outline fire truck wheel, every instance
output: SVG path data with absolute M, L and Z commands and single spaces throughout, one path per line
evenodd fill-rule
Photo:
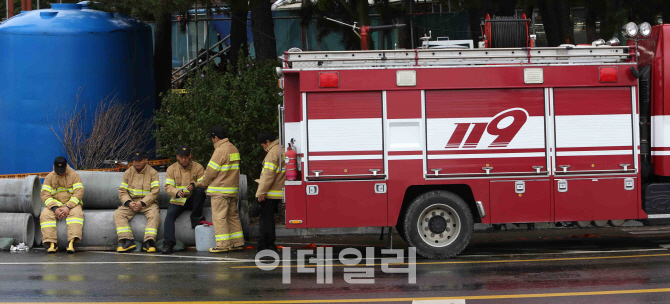
M 405 242 L 407 242 L 406 231 L 405 233 L 404 224 L 400 219 L 395 227 L 398 234 Z
M 438 259 L 450 258 L 457 255 L 465 249 L 471 239 L 474 228 L 474 220 L 470 209 L 462 198 L 450 192 L 440 190 L 427 192 L 417 197 L 408 208 L 404 220 L 404 228 L 408 244 L 416 249 L 418 254 L 424 257 Z

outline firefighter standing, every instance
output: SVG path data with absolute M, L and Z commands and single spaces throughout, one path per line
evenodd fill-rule
M 133 154 L 134 164 L 124 172 L 122 182 L 119 188 L 119 195 L 122 205 L 114 213 L 114 219 L 120 245 L 117 249 L 117 252 L 126 252 L 130 251 L 136 247 L 132 231 L 129 225 L 129 220 L 138 213 L 142 213 L 146 216 L 147 220 L 146 228 L 144 232 L 144 242 L 142 247 L 142 251 L 151 252 L 156 252 L 155 246 L 155 242 L 160 222 L 159 207 L 156 201 L 158 197 L 160 189 L 159 179 L 157 171 L 147 164 L 147 153 L 142 149 L 138 149 Z
M 190 217 L 192 227 L 195 228 L 203 218 L 202 214 L 206 196 L 205 189 L 201 187 L 195 187 L 195 183 L 203 180 L 205 170 L 202 165 L 191 160 L 191 153 L 189 147 L 184 146 L 177 148 L 177 158 L 178 162 L 173 164 L 167 169 L 166 176 L 165 190 L 171 198 L 164 224 L 165 238 L 164 245 L 162 251 L 165 254 L 172 253 L 176 242 L 175 231 L 175 220 L 184 210 L 189 209 L 193 210 Z
M 197 183 L 196 187 L 207 188 L 207 193 L 211 196 L 211 200 L 216 243 L 216 247 L 209 250 L 210 252 L 219 253 L 237 250 L 242 250 L 244 247 L 244 238 L 237 208 L 239 180 L 239 171 L 240 155 L 238 150 L 228 139 L 225 129 L 221 126 L 212 127 L 210 137 L 214 144 L 215 150 L 206 170 L 202 181 Z
M 83 231 L 84 215 L 82 208 L 82 200 L 84 192 L 84 188 L 79 175 L 67 165 L 67 160 L 63 157 L 57 157 L 54 162 L 54 171 L 50 172 L 45 179 L 41 191 L 41 198 L 47 207 L 42 210 L 40 217 L 40 223 L 43 236 L 43 241 L 48 253 L 54 253 L 58 251 L 57 240 L 57 220 L 62 219 L 66 219 L 68 238 L 68 245 L 66 250 L 69 254 L 75 252 L 73 244 L 81 241 Z
M 285 179 L 284 156 L 283 147 L 279 145 L 279 140 L 271 133 L 265 132 L 258 135 L 258 141 L 267 154 L 263 162 L 262 172 L 259 181 L 259 185 L 254 203 L 260 205 L 260 215 L 259 224 L 260 236 L 257 249 L 259 252 L 266 249 L 276 251 L 275 220 L 274 216 L 283 197 L 283 190 Z

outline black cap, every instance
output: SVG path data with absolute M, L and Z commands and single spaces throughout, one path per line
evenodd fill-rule
M 210 138 L 219 137 L 217 138 L 221 139 L 227 138 L 227 133 L 223 126 L 215 126 L 211 128 L 211 131 Z
M 132 155 L 132 160 L 139 160 L 148 159 L 147 154 L 145 150 L 140 148 L 140 149 L 135 150 Z
M 65 157 L 60 156 L 56 158 L 55 157 L 54 166 L 54 170 L 57 174 L 61 174 L 66 172 L 67 166 L 67 161 Z
M 187 146 L 180 146 L 177 150 L 177 155 L 190 155 L 191 153 L 190 148 Z
M 260 143 L 264 144 L 268 141 L 272 142 L 276 140 L 277 139 L 275 135 L 272 133 L 264 131 L 258 135 L 258 143 Z

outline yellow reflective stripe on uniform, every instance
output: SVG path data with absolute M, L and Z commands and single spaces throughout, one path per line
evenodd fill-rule
M 51 221 L 47 222 L 44 222 L 40 223 L 41 228 L 56 227 L 57 227 L 57 222 L 55 221 Z
M 238 153 L 233 153 L 229 154 L 229 157 L 230 161 L 239 161 L 240 159 L 240 154 Z
M 71 189 L 75 190 L 79 188 L 84 188 L 82 183 L 75 183 L 74 185 L 73 183 L 73 188 Z
M 223 171 L 238 170 L 239 168 L 239 164 L 223 165 L 219 166 L 212 162 L 209 162 L 211 163 L 207 165 L 217 171 Z
M 222 234 L 220 235 L 215 235 L 215 240 L 218 241 L 226 240 L 230 239 L 230 234 Z
M 205 176 L 201 177 L 200 178 L 195 181 L 198 182 L 198 183 L 203 181 L 204 177 Z
M 159 187 L 160 187 L 160 185 L 159 181 L 153 181 L 152 183 L 151 181 L 150 188 Z
M 47 185 L 43 185 L 41 190 L 43 191 L 52 192 L 53 190 L 51 186 Z
M 66 188 L 61 187 L 57 188 L 58 189 L 52 191 L 52 194 L 63 192 L 68 192 L 72 193 L 73 192 L 73 188 Z
M 45 205 L 47 205 L 47 207 L 50 203 L 55 202 L 59 207 L 62 206 L 62 203 L 59 201 L 52 198 L 49 198 L 45 201 Z
M 271 197 L 270 198 L 274 197 L 283 198 L 283 191 L 273 190 L 269 190 L 267 194 L 267 197 Z
M 145 190 L 137 189 L 127 188 L 127 189 L 132 195 L 139 196 L 143 195 L 147 195 L 151 192 L 149 190 Z
M 188 198 L 173 198 L 169 201 L 172 202 L 176 202 L 185 203 L 187 199 Z
M 117 230 L 117 234 L 123 233 L 126 232 L 131 232 L 132 234 L 132 231 L 130 227 L 128 226 L 124 227 L 118 227 Z
M 157 235 L 157 229 L 151 228 L 146 228 L 145 230 L 145 234 L 150 234 Z
M 210 186 L 207 190 L 208 193 L 238 193 L 238 187 L 214 187 Z
M 269 169 L 275 171 L 277 170 L 277 165 L 273 164 L 274 163 L 264 162 L 264 169 Z
M 166 185 L 169 184 L 175 186 L 176 186 L 176 184 L 174 180 L 172 179 L 166 179 Z
M 243 236 L 243 232 L 236 232 L 231 234 L 230 235 L 230 239 L 235 239 L 244 237 Z
M 128 184 L 126 183 L 122 183 L 120 186 L 120 188 L 128 190 Z
M 76 202 L 74 203 L 77 204 L 81 203 L 81 202 L 78 198 L 74 197 L 72 197 L 71 196 L 70 201 Z
M 79 224 L 83 225 L 84 223 L 84 219 L 82 218 L 70 218 L 66 219 L 66 225 L 73 224 Z
M 218 171 L 223 171 L 238 170 L 239 168 L 239 164 L 234 164 L 230 165 L 222 165 L 220 170 Z
M 219 171 L 221 167 L 216 163 L 212 161 L 211 160 L 208 164 L 208 167 L 210 167 L 217 171 Z

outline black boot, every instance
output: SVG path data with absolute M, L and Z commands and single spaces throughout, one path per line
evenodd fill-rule
M 174 250 L 175 243 L 170 241 L 164 241 L 162 252 L 164 254 L 169 254 L 173 253 L 173 248 Z
M 122 246 L 117 247 L 117 252 L 129 252 L 135 249 L 136 247 L 134 240 L 129 239 L 126 239 L 122 240 Z
M 144 242 L 142 250 L 143 251 L 150 253 L 155 253 L 156 251 L 155 244 L 154 240 L 146 240 L 148 241 Z

